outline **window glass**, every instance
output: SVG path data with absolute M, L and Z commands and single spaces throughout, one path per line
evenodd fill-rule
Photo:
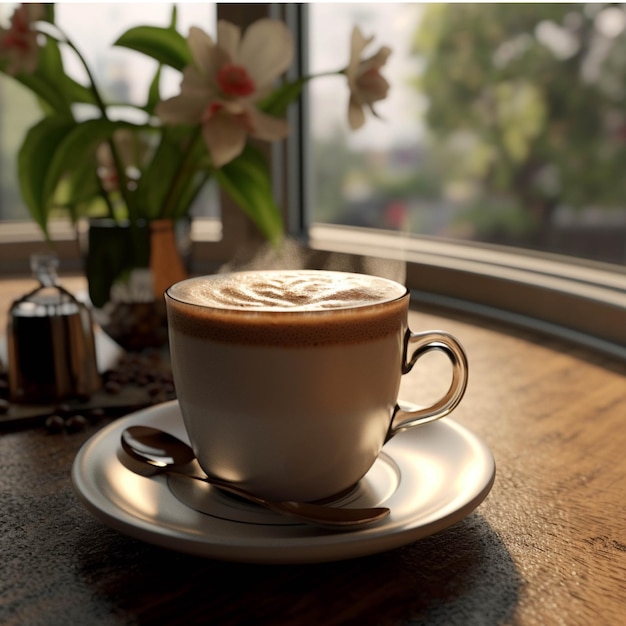
M 343 77 L 322 79 L 309 83 L 309 125 L 310 219 L 313 223 L 356 225 L 438 237 L 518 246 L 620 264 L 626 263 L 626 11 L 622 4 L 511 3 L 356 4 L 314 3 L 308 6 L 310 32 L 309 59 L 312 72 L 331 70 L 347 62 L 352 24 L 358 24 L 365 36 L 375 36 L 364 56 L 374 54 L 382 44 L 393 50 L 382 72 L 391 85 L 387 99 L 374 105 L 379 118 L 370 115 L 361 130 L 350 132 L 346 117 L 348 94 Z
M 137 52 L 112 46 L 113 42 L 130 27 L 142 25 L 167 26 L 170 22 L 173 4 L 167 3 L 57 3 L 55 9 L 57 23 L 72 39 L 86 59 L 107 101 L 125 102 L 140 105 L 147 99 L 148 87 L 156 69 L 156 62 Z M 33 94 L 11 78 L 0 74 L 0 220 L 29 219 L 29 214 L 21 199 L 17 179 L 16 156 L 25 133 L 42 115 Z M 190 25 L 198 25 L 210 33 L 215 34 L 215 5 L 208 3 L 181 3 L 177 5 L 177 22 L 179 32 L 186 36 Z M 161 85 L 161 96 L 166 97 L 176 94 L 180 81 L 180 73 L 164 67 Z M 218 206 L 215 190 L 208 189 L 206 194 L 197 201 L 196 214 L 214 215 Z M 84 70 L 70 50 L 63 50 L 67 70 L 76 79 L 84 82 Z M 7 25 L 16 3 L 0 4 L 0 21 Z

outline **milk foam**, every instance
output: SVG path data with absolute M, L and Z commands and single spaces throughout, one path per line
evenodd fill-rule
M 298 270 L 294 271 L 275 270 L 271 271 L 248 272 L 192 278 L 170 287 L 166 293 L 167 310 L 170 333 L 174 335 L 180 333 L 194 338 L 219 342 L 300 348 L 311 346 L 360 343 L 391 335 L 400 336 L 405 326 L 408 306 L 408 292 L 402 285 L 379 277 L 348 273 Z
M 399 284 L 379 277 L 339 272 L 317 271 L 280 271 L 245 272 L 201 278 L 193 278 L 171 287 L 168 293 L 174 298 L 185 303 L 214 308 L 259 311 L 310 311 L 349 308 L 373 305 L 401 297 L 407 290 Z

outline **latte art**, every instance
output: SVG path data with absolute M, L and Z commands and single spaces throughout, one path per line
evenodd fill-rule
M 372 276 L 334 272 L 299 271 L 244 272 L 215 277 L 209 282 L 204 279 L 190 279 L 170 289 L 170 295 L 176 299 L 186 303 L 207 307 L 256 311 L 310 311 L 349 308 L 372 305 L 399 298 L 406 292 L 405 288 L 394 282 Z
M 406 322 L 408 293 L 405 287 L 393 281 L 369 275 L 326 271 L 302 270 L 263 270 L 190 278 L 174 285 L 167 290 L 168 321 L 171 332 L 219 342 L 299 347 L 320 345 L 356 343 L 394 334 Z

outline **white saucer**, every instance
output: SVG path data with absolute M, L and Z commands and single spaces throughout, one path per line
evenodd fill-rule
M 160 428 L 188 441 L 177 402 L 173 401 L 134 413 L 105 427 L 83 445 L 73 464 L 72 479 L 77 495 L 89 511 L 106 524 L 127 535 L 168 548 L 197 555 L 232 561 L 264 563 L 296 563 L 334 561 L 373 554 L 399 547 L 437 532 L 461 520 L 476 508 L 490 491 L 495 477 L 495 461 L 488 447 L 468 430 L 448 418 L 399 434 L 386 444 L 383 452 L 359 486 L 336 505 L 345 506 L 388 506 L 392 513 L 381 522 L 358 530 L 334 532 L 298 523 L 226 495 L 218 490 L 191 481 L 159 476 L 146 477 L 133 472 L 121 462 L 121 432 L 130 425 L 143 424 Z

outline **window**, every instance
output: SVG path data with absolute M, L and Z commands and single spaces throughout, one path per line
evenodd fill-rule
M 406 263 L 407 282 L 420 300 L 545 328 L 585 342 L 591 336 L 604 338 L 606 350 L 626 356 L 626 189 L 623 173 L 626 162 L 626 12 L 620 5 L 467 3 L 463 4 L 315 3 L 305 6 L 309 29 L 309 61 L 312 72 L 326 71 L 347 62 L 350 31 L 354 23 L 376 39 L 367 52 L 387 44 L 394 50 L 383 72 L 391 84 L 388 98 L 375 107 L 381 119 L 370 118 L 362 129 L 350 135 L 346 121 L 347 91 L 330 80 L 309 83 L 304 146 L 306 169 L 304 197 L 311 244 L 322 249 L 392 258 Z
M 337 98 L 348 99 L 340 78 L 314 81 L 310 84 L 311 222 L 376 228 L 448 239 L 509 245 L 624 265 L 626 261 L 626 68 L 626 9 L 620 5 L 587 4 L 417 3 L 338 4 L 314 3 L 308 5 L 310 31 L 310 68 L 317 73 L 346 61 L 351 24 L 359 24 L 365 36 L 376 36 L 368 51 L 372 55 L 381 45 L 389 45 L 393 51 L 383 71 L 391 86 L 387 99 L 377 104 L 380 120 L 370 116 L 365 126 L 352 134 L 347 130 L 345 108 Z

